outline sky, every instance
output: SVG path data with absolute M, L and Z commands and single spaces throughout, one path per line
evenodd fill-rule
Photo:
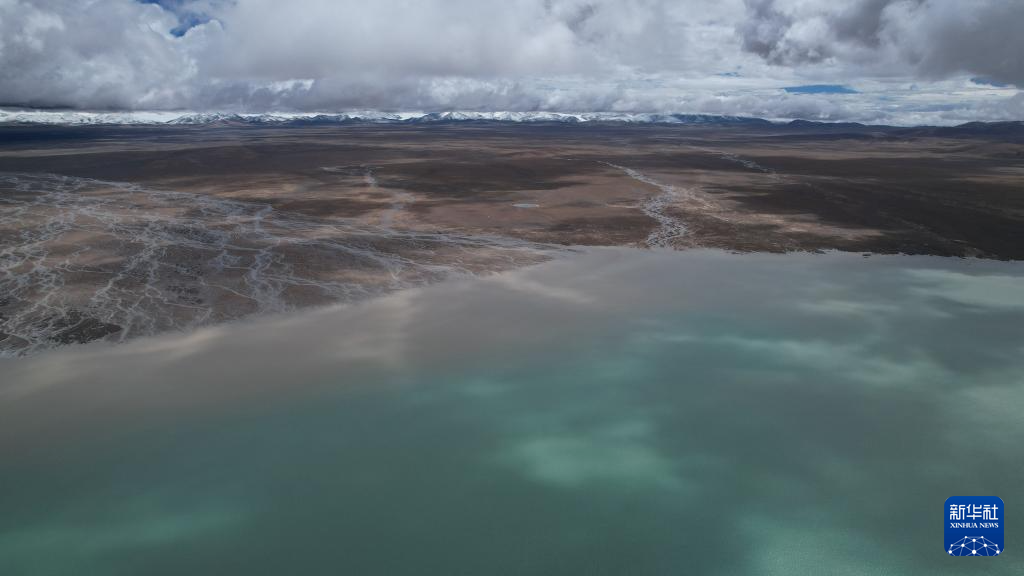
M 173 110 L 241 112 L 447 111 L 519 111 L 699 113 L 912 125 L 1024 119 L 1024 0 L 279 0 L 0 0 L 0 106 L 67 108 L 89 110 Z

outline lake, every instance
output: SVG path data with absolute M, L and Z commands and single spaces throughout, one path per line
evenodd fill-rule
M 115 345 L 97 342 L 0 362 L 0 573 L 42 575 L 481 574 L 964 574 L 1022 574 L 1024 570 L 1015 510 L 1024 503 L 1024 264 L 993 261 L 850 254 L 740 254 L 703 250 L 584 249 L 542 264 L 496 275 L 452 280 L 359 303 L 254 319 Z M 943 547 L 943 503 L 952 495 L 996 495 L 1011 509 L 1005 556 L 980 560 L 949 558 Z

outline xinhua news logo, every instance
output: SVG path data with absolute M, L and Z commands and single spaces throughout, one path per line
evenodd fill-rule
M 1005 511 L 1003 501 L 996 496 L 955 496 L 947 499 L 945 503 L 945 546 L 947 554 L 951 556 L 1000 556 L 1004 550 L 1004 523 Z

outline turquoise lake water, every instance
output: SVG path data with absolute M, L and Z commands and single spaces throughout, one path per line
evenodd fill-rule
M 359 305 L 316 310 L 127 343 L 68 348 L 0 363 L 0 575 L 215 575 L 780 574 L 1024 574 L 1024 448 L 1024 265 L 1013 263 L 920 257 L 837 254 L 739 255 L 713 251 L 670 252 L 613 249 L 588 251 L 516 272 L 405 291 Z M 943 548 L 943 502 L 951 495 L 997 495 L 1006 502 L 1006 553 L 996 558 L 950 558 Z

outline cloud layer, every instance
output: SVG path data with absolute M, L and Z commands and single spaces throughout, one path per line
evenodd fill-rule
M 1024 85 L 1024 34 L 1024 3 L 995 0 L 862 0 L 840 3 L 827 0 L 632 0 L 380 0 L 370 3 L 347 0 L 163 0 L 155 4 L 126 0 L 0 0 L 0 103 L 4 105 L 95 109 L 284 110 L 513 110 L 667 112 L 699 112 L 905 123 L 1021 118 L 1023 106 L 1014 86 Z M 807 84 L 852 85 L 856 93 L 810 94 L 782 89 Z
M 856 72 L 881 76 L 912 76 L 925 79 L 940 79 L 959 74 L 976 74 L 1011 84 L 1024 85 L 1024 36 L 1019 32 L 1024 21 L 1024 3 L 1002 0 L 862 0 L 851 2 L 810 2 L 799 0 L 747 0 L 746 18 L 740 27 L 743 48 L 762 57 L 768 62 L 783 66 L 817 65 L 846 66 Z

